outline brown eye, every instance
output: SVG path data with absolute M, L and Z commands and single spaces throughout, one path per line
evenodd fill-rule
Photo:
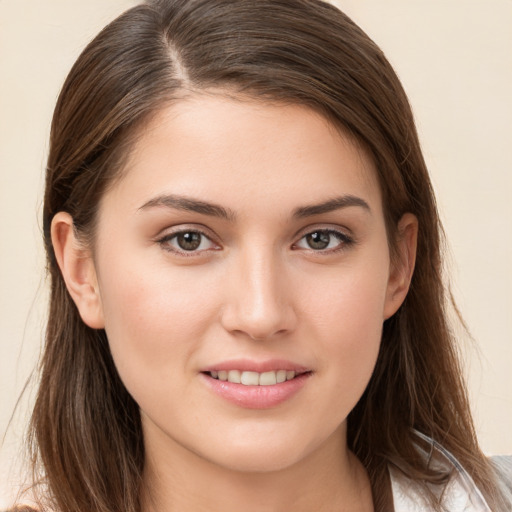
M 304 249 L 319 252 L 332 253 L 349 247 L 354 244 L 354 240 L 349 236 L 343 232 L 331 229 L 319 229 L 306 234 L 294 245 L 294 249 Z
M 167 235 L 160 240 L 159 243 L 165 250 L 181 255 L 189 255 L 191 256 L 202 252 L 219 248 L 209 237 L 200 231 L 186 230 Z
M 201 240 L 202 236 L 199 232 L 183 232 L 176 235 L 176 241 L 180 249 L 187 251 L 193 251 L 199 248 L 201 244 Z
M 316 250 L 322 250 L 328 247 L 332 237 L 330 233 L 323 231 L 317 231 L 306 235 L 306 241 L 309 247 Z

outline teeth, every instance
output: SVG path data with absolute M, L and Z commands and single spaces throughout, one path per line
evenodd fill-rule
M 237 370 L 231 370 L 228 372 L 228 376 L 227 379 L 229 382 L 236 383 L 240 383 L 241 381 L 241 372 Z
M 276 372 L 276 382 L 279 383 L 285 382 L 287 379 L 287 371 L 285 370 L 280 370 Z
M 256 372 L 245 371 L 241 373 L 241 375 L 240 382 L 245 385 L 259 385 L 259 374 Z
M 268 371 L 270 372 L 265 372 L 260 374 L 259 380 L 259 384 L 264 386 L 265 385 L 274 385 L 277 383 L 277 379 L 276 372 L 274 371 Z
M 211 378 L 212 377 L 222 381 L 227 381 L 233 383 L 237 383 L 250 386 L 265 386 L 278 384 L 293 379 L 296 375 L 295 371 L 280 370 L 276 371 L 270 371 L 261 373 L 249 371 L 229 370 L 231 371 L 210 371 Z

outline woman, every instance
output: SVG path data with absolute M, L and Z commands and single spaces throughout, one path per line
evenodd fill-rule
M 49 321 L 38 396 L 32 419 L 32 442 L 39 508 L 63 511 L 235 510 L 413 510 L 506 510 L 493 469 L 478 448 L 452 339 L 445 317 L 445 291 L 441 282 L 440 228 L 433 195 L 407 99 L 394 72 L 374 43 L 335 7 L 316 1 L 166 1 L 136 6 L 108 26 L 79 57 L 64 86 L 54 114 L 45 196 L 44 229 L 52 285 Z

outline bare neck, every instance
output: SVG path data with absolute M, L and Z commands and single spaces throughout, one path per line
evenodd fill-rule
M 344 437 L 337 432 L 337 437 L 289 467 L 267 472 L 238 471 L 220 466 L 202 458 L 179 445 L 173 446 L 168 455 L 160 449 L 155 451 L 151 447 L 147 447 L 145 478 L 146 489 L 143 512 L 210 512 L 214 511 L 233 512 L 243 510 L 247 512 L 309 512 L 313 510 L 320 512 L 374 512 L 370 483 L 365 469 L 356 457 L 347 449 Z

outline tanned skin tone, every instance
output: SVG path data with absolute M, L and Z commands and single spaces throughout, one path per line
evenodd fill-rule
M 146 452 L 145 511 L 303 512 L 322 511 L 368 512 L 373 510 L 369 479 L 362 465 L 346 446 L 346 419 L 368 383 L 378 355 L 383 321 L 395 313 L 407 294 L 414 265 L 417 227 L 415 216 L 406 213 L 398 224 L 398 259 L 391 261 L 380 192 L 374 165 L 363 149 L 316 113 L 304 107 L 263 104 L 255 100 L 230 98 L 218 92 L 194 94 L 160 112 L 144 127 L 121 177 L 102 198 L 93 247 L 87 247 L 74 237 L 71 218 L 65 212 L 55 215 L 52 231 L 56 254 L 68 287 L 85 323 L 94 328 L 105 328 L 118 371 L 126 387 L 140 406 Z M 267 385 L 247 385 L 219 380 L 220 371 L 251 371 L 251 378 L 296 369 L 289 381 Z

